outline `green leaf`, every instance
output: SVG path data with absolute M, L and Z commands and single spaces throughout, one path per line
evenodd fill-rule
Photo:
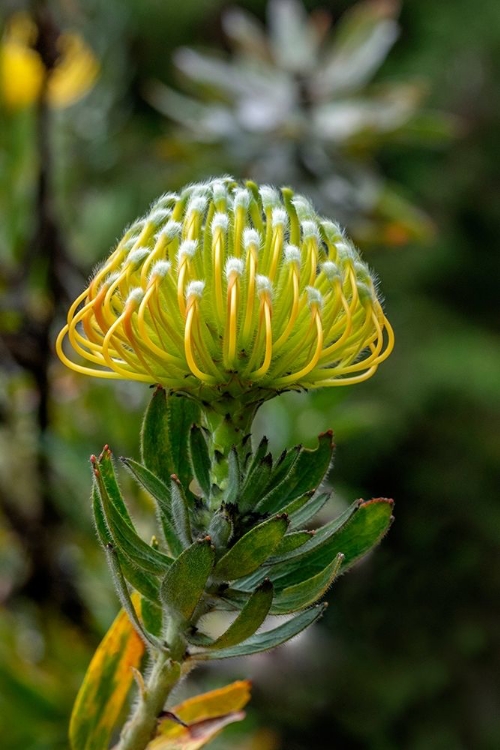
M 272 458 L 271 454 L 266 454 L 262 459 L 248 475 L 238 496 L 237 501 L 240 512 L 250 509 L 255 505 L 257 499 L 261 497 L 269 481 L 272 468 Z
M 219 602 L 227 607 L 220 607 L 221 609 L 240 610 L 244 607 L 253 593 L 249 591 L 242 591 L 232 587 L 224 588 L 219 595 Z M 263 582 L 264 578 L 262 578 L 256 585 L 256 587 Z
M 232 448 L 229 453 L 228 458 L 228 473 L 227 484 L 223 494 L 223 501 L 227 504 L 236 504 L 238 501 L 240 490 L 241 479 L 239 461 L 235 448 Z
M 113 458 L 111 450 L 107 444 L 97 459 L 91 456 L 91 462 L 93 466 L 98 465 L 101 479 L 108 495 L 114 507 L 119 514 L 128 525 L 133 529 L 133 523 L 121 493 L 116 477 Z
M 169 569 L 162 583 L 160 591 L 162 602 L 172 616 L 186 622 L 190 620 L 203 593 L 208 579 L 212 571 L 215 558 L 215 551 L 210 539 L 207 537 L 195 542 L 182 553 L 174 562 Z
M 274 557 L 270 558 L 269 562 L 276 562 L 277 559 L 281 557 L 289 554 L 300 548 L 314 537 L 315 531 L 297 531 L 285 535 L 275 551 Z
M 218 659 L 244 656 L 267 651 L 291 639 L 306 628 L 320 617 L 326 608 L 326 603 L 308 609 L 274 629 L 254 635 L 239 645 L 228 648 L 213 651 L 209 650 L 195 654 L 190 658 L 194 661 Z
M 232 535 L 234 530 L 234 525 L 232 519 L 225 506 L 223 505 L 220 509 L 213 514 L 207 532 L 212 539 L 217 552 L 220 550 L 224 551 L 227 548 L 228 542 Z
M 264 436 L 261 440 L 255 451 L 251 453 L 249 459 L 248 464 L 246 467 L 246 478 L 251 474 L 260 463 L 268 451 L 268 438 Z
M 108 544 L 105 549 L 107 560 L 112 573 L 113 579 L 118 596 L 123 607 L 130 619 L 136 630 L 146 643 L 148 643 L 158 650 L 164 650 L 165 646 L 159 639 L 146 631 L 137 613 L 125 580 L 116 551 L 112 544 Z
M 262 624 L 270 611 L 274 591 L 273 586 L 269 579 L 265 579 L 259 587 L 253 592 L 237 617 L 226 631 L 210 645 L 210 648 L 219 649 L 232 647 L 251 637 Z
M 211 489 L 210 472 L 211 464 L 206 440 L 201 428 L 196 425 L 192 425 L 190 432 L 190 438 L 189 449 L 192 467 L 194 472 L 194 476 L 205 498 L 209 498 Z
M 196 402 L 191 399 L 185 397 L 167 393 L 162 387 L 158 386 L 155 391 L 146 412 L 142 427 L 141 440 L 142 461 L 148 469 L 165 483 L 168 484 L 173 473 L 177 475 L 183 487 L 188 488 L 193 477 L 189 461 L 188 446 L 190 429 L 193 423 L 199 420 L 200 408 Z
M 192 536 L 190 516 L 188 502 L 178 478 L 173 474 L 170 485 L 171 486 L 172 510 L 173 520 L 177 536 L 183 548 L 187 548 L 191 545 L 193 540 Z
M 328 539 L 338 532 L 358 510 L 361 503 L 359 500 L 353 503 L 345 510 L 334 519 L 316 530 L 313 535 L 303 547 L 287 551 L 273 557 L 269 562 L 275 564 L 282 562 L 288 562 L 308 555 L 314 549 L 322 545 Z
M 94 461 L 94 475 L 98 490 L 98 494 L 109 531 L 118 550 L 128 557 L 133 564 L 146 571 L 159 575 L 164 574 L 173 559 L 151 547 L 143 540 L 120 513 L 108 492 L 101 471 L 101 466 L 106 462 L 105 458 Z
M 280 456 L 274 467 L 269 485 L 269 492 L 277 487 L 287 480 L 299 456 L 302 449 L 300 445 L 284 451 Z
M 123 555 L 120 551 L 116 550 L 116 554 L 120 565 L 124 575 L 134 589 L 152 602 L 159 602 L 159 584 L 156 578 L 131 564 L 126 556 Z M 92 492 L 92 501 L 93 511 L 96 529 L 100 543 L 104 548 L 113 543 L 113 539 L 106 524 L 106 523 L 96 484 L 94 482 Z
M 344 558 L 341 569 L 343 573 L 355 562 L 375 546 L 385 534 L 391 524 L 393 501 L 384 498 L 380 498 L 359 504 L 355 511 L 346 522 L 329 538 L 325 540 L 318 546 L 297 556 L 293 561 L 281 564 L 268 569 L 268 574 L 278 590 L 300 583 L 316 575 L 332 562 L 338 553 L 344 553 Z M 309 544 L 314 544 L 315 538 Z
M 261 513 L 274 513 L 279 511 L 292 501 L 301 497 L 311 491 L 316 490 L 323 480 L 330 466 L 334 449 L 331 430 L 320 435 L 318 447 L 313 450 L 302 448 L 291 470 L 280 483 L 257 503 L 255 510 Z
M 301 610 L 315 603 L 329 588 L 339 573 L 344 558 L 341 552 L 334 559 L 334 560 L 315 576 L 297 584 L 284 589 L 276 596 L 271 609 L 271 614 L 278 615 L 282 615 L 287 614 Z
M 304 525 L 314 518 L 321 509 L 326 503 L 330 497 L 330 493 L 319 493 L 312 497 L 307 494 L 287 504 L 282 511 L 289 515 L 290 523 L 290 529 L 293 530 Z
M 177 535 L 173 519 L 172 508 L 172 498 L 170 488 L 170 480 L 168 486 L 148 469 L 137 461 L 127 458 L 120 458 L 123 463 L 139 483 L 153 498 L 157 504 L 165 540 L 172 555 L 177 557 L 181 552 L 183 547 Z
M 152 603 L 149 599 L 141 598 L 141 615 L 145 630 L 149 633 L 156 637 L 161 637 L 163 624 L 163 615 L 161 607 L 156 604 Z
M 218 562 L 214 571 L 214 576 L 222 580 L 228 581 L 247 576 L 262 565 L 278 546 L 287 530 L 288 522 L 286 515 L 281 515 L 269 519 L 254 527 L 238 540 L 234 545 Z
M 115 726 L 123 710 L 133 679 L 133 669 L 139 667 L 144 651 L 144 645 L 134 629 L 126 613 L 122 610 L 114 621 L 93 657 L 75 702 L 71 718 L 69 733 L 70 743 L 72 750 L 94 750 L 108 747 Z

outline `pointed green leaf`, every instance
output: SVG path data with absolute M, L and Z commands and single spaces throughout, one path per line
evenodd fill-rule
M 286 534 L 278 546 L 272 558 L 269 559 L 269 563 L 278 561 L 282 556 L 286 556 L 300 548 L 308 542 L 314 537 L 315 533 L 314 531 L 298 531 Z
M 324 544 L 324 542 L 335 534 L 347 523 L 354 513 L 356 513 L 362 501 L 356 501 L 334 519 L 313 532 L 306 544 L 299 548 L 289 550 L 276 555 L 268 561 L 268 564 L 276 565 L 283 562 L 289 562 L 309 555 L 312 550 Z
M 307 522 L 316 515 L 330 497 L 328 492 L 323 494 L 319 494 L 312 498 L 306 495 L 288 504 L 285 508 L 283 512 L 290 512 L 289 519 L 290 524 L 288 529 L 293 530 Z M 265 570 L 258 570 L 251 575 L 237 582 L 234 587 L 247 591 L 253 590 L 254 586 L 261 582 L 270 569 Z M 276 555 L 268 560 L 269 565 L 278 562 L 274 559 Z M 298 550 L 301 554 L 304 550 Z M 308 545 L 313 541 L 310 539 Z
M 300 445 L 284 451 L 279 458 L 274 467 L 269 485 L 269 491 L 274 489 L 284 481 L 286 481 L 294 467 L 302 449 Z
M 199 421 L 200 408 L 196 402 L 189 398 L 173 394 L 168 394 L 162 387 L 158 386 L 155 391 L 146 412 L 142 428 L 141 441 L 142 461 L 148 469 L 165 483 L 168 484 L 172 473 L 177 475 L 183 487 L 188 488 L 193 477 L 189 461 L 188 446 L 190 429 L 193 423 Z
M 271 454 L 267 454 L 248 475 L 238 496 L 237 501 L 240 512 L 243 512 L 254 507 L 258 499 L 262 497 L 270 478 L 272 467 L 272 458 Z
M 212 539 L 215 547 L 217 551 L 226 549 L 234 529 L 232 518 L 228 512 L 224 504 L 219 510 L 214 513 L 210 522 L 207 532 Z
M 152 602 L 159 602 L 159 583 L 155 577 L 132 565 L 126 557 L 116 549 L 116 554 L 125 577 L 134 588 L 145 597 Z M 96 484 L 94 481 L 92 492 L 92 501 L 93 511 L 96 529 L 100 543 L 104 548 L 113 543 L 113 539 L 106 524 Z
M 289 515 L 291 530 L 297 529 L 312 520 L 323 507 L 330 498 L 330 493 L 319 493 L 312 496 L 305 495 L 287 504 L 282 511 Z
M 70 723 L 69 736 L 72 750 L 94 750 L 108 747 L 113 731 L 125 704 L 133 679 L 133 668 L 139 668 L 144 651 L 144 644 L 135 631 L 126 613 L 122 610 L 113 623 L 95 653 L 90 664 L 74 705 Z
M 355 511 L 338 531 L 310 551 L 299 555 L 292 561 L 268 568 L 267 573 L 279 591 L 313 577 L 331 563 L 338 553 L 344 553 L 344 559 L 341 570 L 343 572 L 378 543 L 385 534 L 391 524 L 393 501 L 384 498 L 380 498 L 359 504 Z M 315 544 L 314 538 L 309 544 Z
M 98 495 L 107 525 L 113 539 L 114 544 L 120 552 L 127 556 L 132 563 L 145 571 L 160 575 L 164 573 L 172 561 L 170 557 L 149 546 L 137 533 L 131 525 L 123 517 L 117 509 L 104 483 L 102 474 L 100 469 L 103 462 L 95 460 L 94 465 L 94 475 L 98 490 Z
M 240 491 L 241 481 L 240 469 L 238 457 L 236 450 L 232 448 L 228 456 L 228 473 L 227 484 L 223 494 L 223 501 L 227 504 L 236 504 L 238 501 Z
M 323 480 L 330 467 L 334 448 L 331 430 L 320 435 L 318 447 L 313 450 L 302 448 L 291 470 L 280 483 L 257 503 L 255 510 L 262 513 L 274 513 L 284 508 L 287 504 L 311 491 L 316 490 Z
M 232 647 L 240 643 L 253 635 L 262 624 L 267 616 L 271 607 L 273 596 L 273 584 L 266 578 L 252 594 L 238 616 L 227 630 L 211 644 L 211 648 L 219 649 Z
M 97 459 L 91 456 L 91 462 L 93 466 L 98 465 L 100 474 L 101 480 L 114 507 L 119 514 L 128 525 L 133 529 L 133 523 L 121 493 L 116 477 L 113 458 L 111 450 L 107 444 Z
M 339 553 L 334 560 L 315 576 L 297 584 L 284 589 L 276 596 L 271 609 L 271 614 L 278 615 L 282 615 L 292 613 L 303 609 L 315 603 L 318 599 L 324 595 L 339 573 L 343 559 L 343 555 Z
M 249 459 L 248 463 L 246 467 L 246 478 L 250 475 L 260 463 L 268 451 L 268 438 L 264 436 L 261 440 L 255 451 L 251 453 Z
M 283 560 L 274 560 L 274 563 L 294 560 L 308 555 L 310 551 L 322 545 L 325 541 L 329 539 L 339 532 L 359 509 L 363 502 L 358 500 L 353 503 L 333 520 L 325 524 L 314 532 L 313 538 L 309 540 L 308 544 L 299 549 L 291 551 L 283 555 Z
M 179 481 L 175 475 L 173 475 L 170 483 L 172 503 L 172 515 L 177 538 L 178 538 L 183 548 L 187 548 L 191 545 L 193 540 L 192 536 L 190 516 L 187 498 Z
M 138 634 L 142 637 L 146 644 L 150 644 L 155 648 L 161 650 L 165 648 L 164 644 L 157 638 L 146 631 L 137 613 L 125 579 L 120 564 L 116 551 L 112 544 L 108 544 L 105 549 L 107 559 L 113 578 L 115 588 L 122 606 L 127 613 Z
M 192 467 L 194 472 L 194 476 L 205 498 L 209 498 L 211 489 L 210 472 L 211 464 L 206 440 L 202 430 L 196 425 L 192 425 L 190 432 L 190 438 L 189 449 Z
M 154 636 L 159 638 L 162 633 L 163 619 L 161 607 L 151 602 L 150 600 L 143 597 L 141 600 L 141 615 L 145 630 Z
M 228 611 L 240 610 L 244 607 L 254 592 L 242 591 L 232 587 L 224 588 L 219 597 L 218 604 L 218 608 L 230 610 Z M 263 577 L 260 582 L 256 586 L 260 585 L 264 581 Z
M 291 639 L 319 618 L 326 608 L 325 603 L 308 609 L 274 629 L 256 634 L 237 646 L 219 650 L 208 650 L 195 654 L 190 658 L 194 661 L 218 659 L 244 656 L 267 651 Z
M 165 540 L 172 555 L 177 557 L 181 552 L 183 547 L 177 535 L 173 519 L 172 508 L 172 500 L 170 488 L 170 481 L 168 486 L 148 469 L 137 461 L 127 458 L 120 458 L 123 463 L 139 483 L 153 498 L 157 504 Z
M 281 515 L 269 519 L 254 527 L 238 540 L 218 562 L 214 571 L 214 576 L 222 580 L 233 580 L 248 575 L 262 565 L 278 546 L 286 532 L 288 524 L 287 516 Z
M 207 537 L 195 542 L 182 553 L 174 562 L 169 569 L 161 586 L 160 593 L 163 604 L 173 617 L 178 618 L 184 622 L 189 622 L 203 593 L 208 579 L 212 571 L 215 558 L 215 551 L 210 539 Z

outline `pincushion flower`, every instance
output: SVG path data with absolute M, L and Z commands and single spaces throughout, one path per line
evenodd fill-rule
M 131 379 L 197 395 L 209 401 L 222 393 L 237 397 L 257 389 L 268 393 L 293 388 L 313 388 L 353 384 L 368 379 L 393 349 L 393 330 L 384 314 L 373 277 L 356 250 L 336 224 L 317 215 L 307 199 L 286 189 L 238 183 L 227 177 L 187 187 L 178 194 L 168 193 L 153 204 L 149 213 L 131 225 L 106 262 L 97 271 L 89 285 L 70 308 L 67 323 L 56 341 L 60 359 L 76 371 L 98 377 Z M 69 360 L 62 347 L 66 337 L 78 358 Z

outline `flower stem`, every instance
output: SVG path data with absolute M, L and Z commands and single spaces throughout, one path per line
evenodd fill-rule
M 146 684 L 140 693 L 139 700 L 131 718 L 124 727 L 119 744 L 116 750 L 144 750 L 153 738 L 157 725 L 158 718 L 164 707 L 167 698 L 181 676 L 181 665 L 163 652 L 158 651 L 153 653 L 155 661 Z
M 169 619 L 166 635 L 169 652 L 151 651 L 153 663 L 147 683 L 141 688 L 139 698 L 131 717 L 125 726 L 116 750 L 144 750 L 154 737 L 158 719 L 169 695 L 182 675 L 186 673 L 186 664 L 182 664 L 184 658 L 186 643 L 177 623 L 173 619 Z M 209 448 L 211 464 L 211 478 L 213 483 L 217 484 L 221 491 L 225 489 L 229 472 L 229 455 L 234 448 L 241 463 L 249 449 L 250 432 L 253 420 L 261 401 L 242 405 L 240 400 L 228 396 L 219 400 L 215 405 L 203 405 L 202 414 L 202 421 L 209 433 Z M 216 498 L 215 510 L 219 502 Z
M 229 397 L 209 406 L 204 405 L 202 412 L 202 420 L 209 433 L 209 449 L 211 461 L 211 480 L 224 490 L 228 475 L 228 457 L 233 447 L 241 462 L 245 453 L 248 449 L 247 442 L 250 438 L 251 426 L 260 402 L 243 405 L 236 399 Z

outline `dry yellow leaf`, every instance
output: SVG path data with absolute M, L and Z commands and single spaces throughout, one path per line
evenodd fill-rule
M 126 612 L 121 610 L 99 646 L 92 659 L 74 705 L 70 726 L 70 739 L 72 750 L 104 750 L 108 747 L 112 732 L 124 705 L 133 680 L 133 668 L 138 668 L 145 649 L 144 644 L 133 627 Z M 138 595 L 132 595 L 136 608 L 139 600 Z
M 160 722 L 157 736 L 148 746 L 148 750 L 197 750 L 207 744 L 228 724 L 242 720 L 245 715 L 242 709 L 250 699 L 251 682 L 247 680 L 235 682 L 225 687 L 193 697 L 170 709 L 172 713 L 188 726 L 183 727 L 167 717 Z

